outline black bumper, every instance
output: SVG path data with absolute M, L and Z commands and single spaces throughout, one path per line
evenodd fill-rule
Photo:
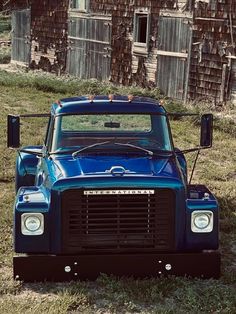
M 137 254 L 115 255 L 89 255 L 67 256 L 38 255 L 22 256 L 17 256 L 13 258 L 14 274 L 14 279 L 27 282 L 42 281 L 56 281 L 54 282 L 89 279 L 94 281 L 101 273 L 110 274 L 117 276 L 131 276 L 135 278 L 154 277 L 174 275 L 177 276 L 185 276 L 205 278 L 219 278 L 220 274 L 220 254 L 217 252 L 206 252 L 202 253 L 184 253 L 178 254 L 174 253 L 166 254 Z

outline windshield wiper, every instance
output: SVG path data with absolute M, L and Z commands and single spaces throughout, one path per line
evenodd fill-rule
M 58 150 L 51 152 L 49 152 L 49 155 L 53 155 L 56 154 L 54 155 L 59 154 L 69 154 L 70 152 L 70 154 L 75 151 L 75 147 L 74 149 L 66 149 Z
M 153 156 L 154 153 L 152 151 L 139 146 L 134 145 L 129 143 L 113 143 L 116 145 L 126 146 L 129 147 L 142 151 L 147 153 L 148 155 Z
M 77 155 L 86 150 L 92 148 L 99 146 L 105 145 L 111 143 L 113 143 L 115 145 L 125 146 L 127 147 L 134 148 L 134 149 L 142 151 L 146 153 L 151 156 L 153 155 L 153 152 L 144 148 L 131 144 L 127 143 L 121 143 L 110 141 L 107 141 L 103 142 L 97 143 L 87 146 L 86 146 L 72 153 L 72 155 L 74 159 Z
M 75 158 L 81 153 L 89 149 L 100 146 L 112 143 L 114 145 L 118 145 L 132 148 L 146 153 L 150 156 L 152 156 L 158 154 L 168 154 L 172 153 L 170 151 L 158 150 L 158 152 L 154 152 L 150 150 L 144 148 L 130 143 L 123 143 L 111 141 L 106 141 L 102 142 L 96 143 L 86 146 L 83 147 L 78 150 L 74 151 L 74 149 L 60 150 L 54 152 L 50 152 L 50 154 L 65 154 L 72 153 L 72 157 Z
M 106 142 L 101 142 L 92 144 L 84 147 L 72 153 L 72 157 L 74 158 L 78 156 L 77 155 L 86 150 L 94 147 L 105 145 L 111 143 L 111 141 L 104 141 Z

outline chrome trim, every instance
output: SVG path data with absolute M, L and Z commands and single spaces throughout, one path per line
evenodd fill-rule
M 86 190 L 88 191 L 84 191 L 84 195 L 140 195 L 147 194 L 145 195 L 155 194 L 155 190 Z

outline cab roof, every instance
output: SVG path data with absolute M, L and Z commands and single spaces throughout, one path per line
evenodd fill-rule
M 81 113 L 85 114 L 96 113 L 103 113 L 107 114 L 114 113 L 146 113 L 150 114 L 153 113 L 165 115 L 166 112 L 162 105 L 160 105 L 158 101 L 151 98 L 134 96 L 100 96 L 85 96 L 66 98 L 53 103 L 51 111 L 51 115 L 77 114 Z

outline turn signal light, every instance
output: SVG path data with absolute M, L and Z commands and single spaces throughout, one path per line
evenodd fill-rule
M 60 100 L 57 100 L 55 103 L 60 107 L 62 107 L 62 104 Z
M 132 95 L 128 95 L 128 101 L 131 102 L 134 98 L 134 96 Z
M 94 98 L 94 95 L 90 95 L 88 98 L 90 102 L 93 102 Z
M 114 95 L 110 94 L 108 97 L 111 103 L 113 101 L 114 97 Z

